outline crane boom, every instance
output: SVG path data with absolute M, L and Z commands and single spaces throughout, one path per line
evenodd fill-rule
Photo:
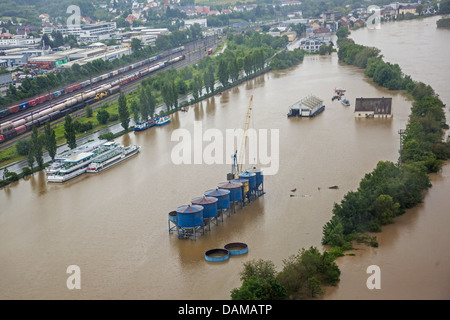
M 237 175 L 242 172 L 243 160 L 244 162 L 245 157 L 245 153 L 247 145 L 248 137 L 247 132 L 249 128 L 252 111 L 253 103 L 253 94 L 250 99 L 244 124 L 243 137 L 239 154 L 238 154 L 236 149 L 236 151 L 234 156 L 234 163 L 232 169 L 232 174 Z

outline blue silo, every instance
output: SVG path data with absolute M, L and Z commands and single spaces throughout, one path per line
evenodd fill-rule
M 220 210 L 224 210 L 229 208 L 230 206 L 230 192 L 229 190 L 221 189 L 218 188 L 216 189 L 209 190 L 204 192 L 204 195 L 208 197 L 216 197 L 218 200 L 217 205 L 217 209 Z
M 177 222 L 179 227 L 184 228 L 194 228 L 203 225 L 203 206 L 197 205 L 184 205 L 180 206 L 176 209 L 177 215 Z
M 239 176 L 241 178 L 250 180 L 249 181 L 249 187 L 250 191 L 252 191 L 256 190 L 257 186 L 256 175 L 255 173 L 246 171 L 247 172 L 240 173 Z
M 242 183 L 238 182 L 224 182 L 218 184 L 218 188 L 223 189 L 229 190 L 230 192 L 230 201 L 234 202 L 243 200 L 242 199 Z
M 217 215 L 217 208 L 218 198 L 214 197 L 208 197 L 205 196 L 201 197 L 195 198 L 190 202 L 194 205 L 201 205 L 203 208 L 203 219 L 207 219 L 216 217 Z

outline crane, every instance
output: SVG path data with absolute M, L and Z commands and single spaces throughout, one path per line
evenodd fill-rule
M 233 154 L 232 159 L 233 157 L 232 172 L 233 178 L 237 178 L 238 174 L 242 172 L 243 161 L 245 157 L 245 153 L 247 145 L 248 135 L 247 137 L 247 132 L 249 128 L 252 110 L 253 102 L 253 95 L 251 95 L 250 101 L 248 106 L 247 113 L 245 118 L 244 127 L 244 132 L 239 155 L 236 149 L 234 156 Z

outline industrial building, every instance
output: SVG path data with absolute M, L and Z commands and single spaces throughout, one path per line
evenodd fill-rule
M 83 42 L 95 42 L 100 40 L 104 40 L 111 39 L 115 37 L 116 27 L 116 22 L 102 22 L 95 24 L 90 24 L 74 26 L 69 27 L 65 26 L 57 28 L 57 31 L 59 31 L 64 35 L 68 34 L 75 35 L 77 39 Z
M 28 56 L 23 54 L 18 54 L 16 55 L 10 55 L 0 56 L 0 59 L 5 60 L 6 60 L 8 67 L 14 68 L 16 67 L 20 67 L 28 63 Z
M 107 49 L 96 55 L 90 55 L 87 57 L 74 60 L 72 60 L 69 62 L 63 65 L 60 66 L 64 68 L 69 68 L 73 66 L 74 64 L 83 65 L 98 59 L 107 60 L 112 60 L 123 57 L 124 55 L 128 55 L 131 53 L 131 49 L 127 47 L 116 47 L 116 48 L 108 50 Z
M 322 100 L 312 95 L 310 95 L 297 102 L 290 106 L 288 117 L 313 117 L 323 111 L 325 107 Z

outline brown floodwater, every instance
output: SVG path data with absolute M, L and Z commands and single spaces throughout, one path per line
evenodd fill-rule
M 362 245 L 357 246 L 355 251 L 349 252 L 356 255 L 339 258 L 337 262 L 341 270 L 341 281 L 338 287 L 328 289 L 325 299 L 450 299 L 450 257 L 448 247 L 450 236 L 447 230 L 450 225 L 450 169 L 448 161 L 441 172 L 430 175 L 433 187 L 427 191 L 423 203 L 410 210 L 404 215 L 396 219 L 394 224 L 383 227 L 382 232 L 375 234 L 379 243 L 379 248 L 372 248 Z M 399 64 L 405 74 L 411 75 L 412 79 L 429 84 L 439 95 L 442 101 L 447 105 L 446 112 L 447 124 L 450 119 L 450 93 L 448 89 L 450 64 L 448 57 L 450 53 L 450 30 L 436 28 L 437 17 L 424 19 L 382 24 L 380 29 L 373 30 L 365 29 L 353 31 L 350 37 L 357 43 L 381 49 L 385 61 Z M 369 290 L 366 285 L 366 280 L 371 275 L 366 273 L 367 267 L 372 264 L 380 266 L 381 280 L 381 290 Z
M 230 299 L 230 290 L 240 286 L 239 273 L 244 262 L 254 259 L 272 260 L 280 271 L 284 259 L 304 248 L 315 246 L 321 249 L 322 226 L 331 218 L 333 204 L 340 201 L 347 192 L 356 188 L 364 174 L 371 171 L 380 160 L 397 161 L 399 141 L 398 130 L 405 127 L 412 103 L 404 95 L 375 86 L 356 68 L 342 65 L 334 54 L 330 56 L 309 56 L 299 65 L 288 70 L 267 73 L 228 91 L 197 104 L 187 112 L 172 115 L 168 125 L 126 135 L 116 140 L 121 143 L 141 145 L 141 151 L 137 156 L 96 175 L 84 175 L 62 184 L 48 184 L 43 171 L 0 190 L 0 299 Z M 194 136 L 194 121 L 201 121 L 204 133 L 207 129 L 217 129 L 225 135 L 226 129 L 242 128 L 250 99 L 253 94 L 252 129 L 279 130 L 279 171 L 274 175 L 265 176 L 264 187 L 266 194 L 228 217 L 195 240 L 177 238 L 176 234 L 168 232 L 168 213 L 226 180 L 226 175 L 231 169 L 230 164 L 173 164 L 171 154 L 178 142 L 170 141 L 174 129 L 185 128 Z M 434 282 L 421 285 L 420 290 L 432 296 L 448 297 L 448 235 L 444 233 L 449 221 L 422 223 L 423 218 L 445 215 L 433 210 L 447 201 L 448 183 L 444 172 L 433 176 L 434 187 L 429 191 L 423 204 L 401 218 L 400 222 L 386 227 L 397 236 L 384 240 L 385 231 L 379 235 L 380 248 L 363 248 L 357 256 L 339 258 L 342 271 L 341 283 L 324 297 L 332 299 L 360 298 L 367 291 L 365 271 L 368 265 L 378 264 L 382 272 L 382 289 L 378 291 L 379 296 L 402 298 L 392 290 L 388 293 L 387 280 L 404 284 L 404 280 L 387 274 L 388 267 L 408 279 L 410 285 L 424 274 Z M 394 118 L 390 119 L 355 119 L 353 113 L 355 97 L 392 97 Z M 313 119 L 287 119 L 288 106 L 310 93 L 324 99 L 326 110 Z M 243 242 L 248 245 L 249 253 L 218 263 L 205 261 L 204 254 L 208 249 L 221 248 L 232 242 Z M 66 268 L 75 264 L 81 269 L 81 290 L 68 290 Z M 335 87 L 344 87 L 353 106 L 347 107 L 331 99 Z M 424 254 L 416 258 L 403 255 L 411 251 Z M 431 253 L 441 258 L 424 264 Z M 362 277 L 350 276 L 356 269 L 363 272 Z M 422 273 L 416 276 L 408 270 L 418 268 Z M 434 207 L 430 205 L 434 196 L 440 201 Z M 400 241 L 406 234 L 417 239 Z M 395 253 L 384 258 L 385 251 Z M 224 162 L 232 155 L 223 154 Z M 328 189 L 336 184 L 339 189 Z

